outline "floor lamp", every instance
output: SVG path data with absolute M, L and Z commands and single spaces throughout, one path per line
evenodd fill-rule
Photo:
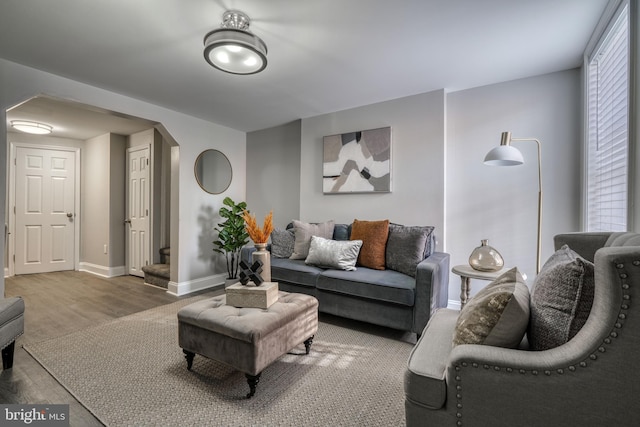
M 541 236 L 542 214 L 542 190 L 541 167 L 541 144 L 539 140 L 534 138 L 512 138 L 510 132 L 502 132 L 500 146 L 494 148 L 485 156 L 484 163 L 488 165 L 503 166 L 514 166 L 524 164 L 524 159 L 521 152 L 516 148 L 511 146 L 511 141 L 533 141 L 537 143 L 538 163 L 538 182 L 539 186 L 538 199 L 537 249 L 536 273 L 539 273 L 541 268 Z

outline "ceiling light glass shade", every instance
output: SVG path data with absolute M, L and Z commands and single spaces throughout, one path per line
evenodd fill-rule
M 257 73 L 265 69 L 267 64 L 267 48 L 263 41 L 258 37 L 252 34 L 240 30 L 226 29 L 219 29 L 211 32 L 205 37 L 204 44 L 204 57 L 209 64 L 223 71 L 234 74 L 252 74 Z
M 510 145 L 500 145 L 488 152 L 483 162 L 488 165 L 499 166 L 510 166 L 521 165 L 525 162 L 522 153 L 516 148 Z
M 209 32 L 204 39 L 204 56 L 206 61 L 214 67 L 226 72 L 234 74 L 255 74 L 266 68 L 267 62 L 267 46 L 260 38 L 249 32 L 250 18 L 240 11 L 228 11 L 223 14 L 223 21 L 220 29 Z
M 23 132 L 33 134 L 40 134 L 38 135 L 48 134 L 52 132 L 53 127 L 49 125 L 37 122 L 17 120 L 11 121 L 11 126 L 16 129 Z

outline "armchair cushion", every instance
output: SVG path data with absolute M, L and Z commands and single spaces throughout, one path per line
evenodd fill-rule
M 530 311 L 529 306 L 529 289 L 516 267 L 503 274 L 483 289 L 466 304 L 461 311 L 457 322 L 453 341 L 453 345 L 468 344 L 481 344 L 500 347 L 514 348 L 519 345 L 527 329 Z
M 531 318 L 528 334 L 529 342 L 532 350 L 545 350 L 557 347 L 567 342 L 576 335 L 585 323 L 591 310 L 594 294 L 594 264 L 581 257 L 565 244 L 551 256 L 535 279 L 531 297 Z

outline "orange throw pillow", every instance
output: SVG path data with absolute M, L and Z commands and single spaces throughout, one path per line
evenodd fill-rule
M 389 220 L 375 221 L 361 221 L 356 219 L 353 223 L 350 238 L 352 240 L 362 240 L 363 242 L 358 258 L 358 264 L 362 266 L 378 270 L 385 270 L 385 260 L 386 246 L 389 230 Z

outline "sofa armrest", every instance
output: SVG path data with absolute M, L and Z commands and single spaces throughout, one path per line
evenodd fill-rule
M 448 287 L 450 256 L 448 253 L 440 252 L 436 252 L 418 264 L 416 274 L 415 302 L 414 309 L 413 332 L 420 334 L 426 326 L 430 317 L 437 308 L 446 307 L 448 303 Z

